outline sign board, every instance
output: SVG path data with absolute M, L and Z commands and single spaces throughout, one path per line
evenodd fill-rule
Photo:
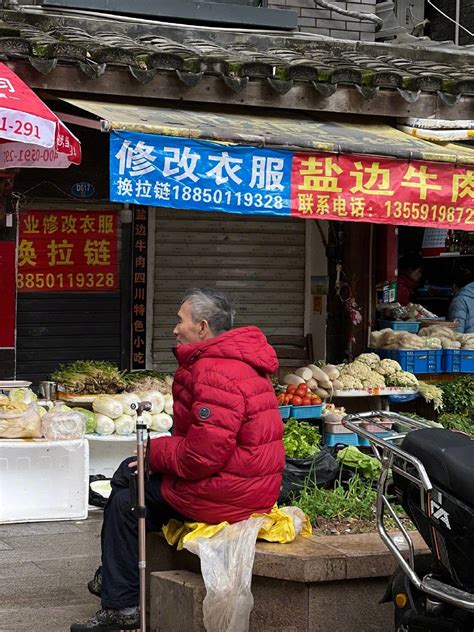
M 219 143 L 176 137 L 113 131 L 110 140 L 110 199 L 119 202 L 182 209 L 296 217 L 310 219 L 370 222 L 374 223 L 474 230 L 474 167 L 424 161 L 406 161 L 369 156 L 314 154 Z
M 132 281 L 131 288 L 132 292 L 131 317 L 132 330 L 131 335 L 131 370 L 146 369 L 147 329 L 147 268 L 148 246 L 148 220 L 147 209 L 142 207 L 134 207 L 133 213 L 132 271 Z
M 118 271 L 118 219 L 116 213 L 101 211 L 49 211 L 28 210 L 20 212 L 19 227 L 17 292 L 104 292 L 117 290 L 119 286 Z

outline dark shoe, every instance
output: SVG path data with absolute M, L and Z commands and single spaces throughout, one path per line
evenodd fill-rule
M 140 625 L 139 608 L 137 607 L 133 614 L 127 615 L 123 614 L 119 609 L 100 609 L 93 618 L 82 624 L 75 623 L 70 626 L 70 632 L 104 632 L 126 630 L 140 630 Z
M 87 585 L 89 592 L 94 595 L 100 598 L 101 596 L 102 583 L 102 579 L 101 566 L 96 570 L 93 580 L 89 581 Z

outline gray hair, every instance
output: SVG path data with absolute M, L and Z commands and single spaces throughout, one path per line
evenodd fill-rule
M 211 288 L 192 288 L 187 290 L 182 300 L 181 304 L 187 301 L 190 303 L 193 322 L 196 323 L 202 320 L 206 320 L 213 334 L 217 335 L 231 329 L 234 323 L 235 311 L 229 299 L 222 293 Z

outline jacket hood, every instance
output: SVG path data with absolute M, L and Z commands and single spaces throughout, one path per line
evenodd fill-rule
M 459 290 L 458 296 L 460 296 L 466 299 L 470 299 L 474 300 L 474 282 L 471 282 Z
M 215 337 L 202 342 L 179 345 L 173 349 L 180 365 L 185 366 L 190 364 L 199 358 L 221 358 L 239 360 L 249 365 L 258 371 L 269 374 L 277 372 L 278 366 L 278 360 L 275 352 L 260 329 L 254 326 L 248 326 L 230 330 Z

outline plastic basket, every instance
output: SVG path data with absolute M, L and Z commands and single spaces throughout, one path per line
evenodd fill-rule
M 338 444 L 357 446 L 359 445 L 359 438 L 357 434 L 353 433 L 324 433 L 324 442 L 328 447 L 332 447 Z
M 369 421 L 362 421 L 360 425 L 366 430 L 375 434 L 379 434 L 384 433 L 383 429 L 387 430 L 391 430 L 393 423 L 392 421 L 383 421 L 381 420 L 376 423 L 372 423 Z
M 402 370 L 417 374 L 439 373 L 443 372 L 442 367 L 443 350 L 399 350 L 377 349 L 369 349 L 374 353 L 378 354 L 381 359 L 389 358 L 397 361 L 401 366 Z
M 394 435 L 393 434 L 392 432 L 374 432 L 373 434 L 379 438 L 387 438 Z M 361 446 L 365 446 L 369 447 L 371 442 L 367 439 L 359 437 L 359 445 Z
M 416 400 L 418 397 L 418 393 L 413 393 L 415 394 L 397 395 L 389 395 L 387 398 L 388 402 L 392 404 L 397 404 L 410 402 Z
M 279 406 L 278 409 L 280 413 L 282 420 L 285 420 L 289 418 L 290 417 L 291 407 L 290 405 L 285 405 L 287 406 Z
M 345 428 L 341 422 L 335 421 L 326 421 L 325 419 L 324 424 L 324 432 L 328 433 L 329 434 L 347 434 L 347 428 Z
M 381 320 L 377 322 L 381 330 L 382 329 L 389 328 L 396 331 L 402 331 L 414 333 L 418 333 L 421 325 L 419 321 L 391 321 Z
M 298 419 L 317 419 L 321 418 L 322 412 L 324 408 L 323 404 L 318 405 L 298 406 L 291 406 L 291 417 Z
M 451 372 L 474 373 L 474 350 L 455 350 L 445 349 L 443 352 L 443 357 L 442 364 L 444 372 L 453 373 Z

